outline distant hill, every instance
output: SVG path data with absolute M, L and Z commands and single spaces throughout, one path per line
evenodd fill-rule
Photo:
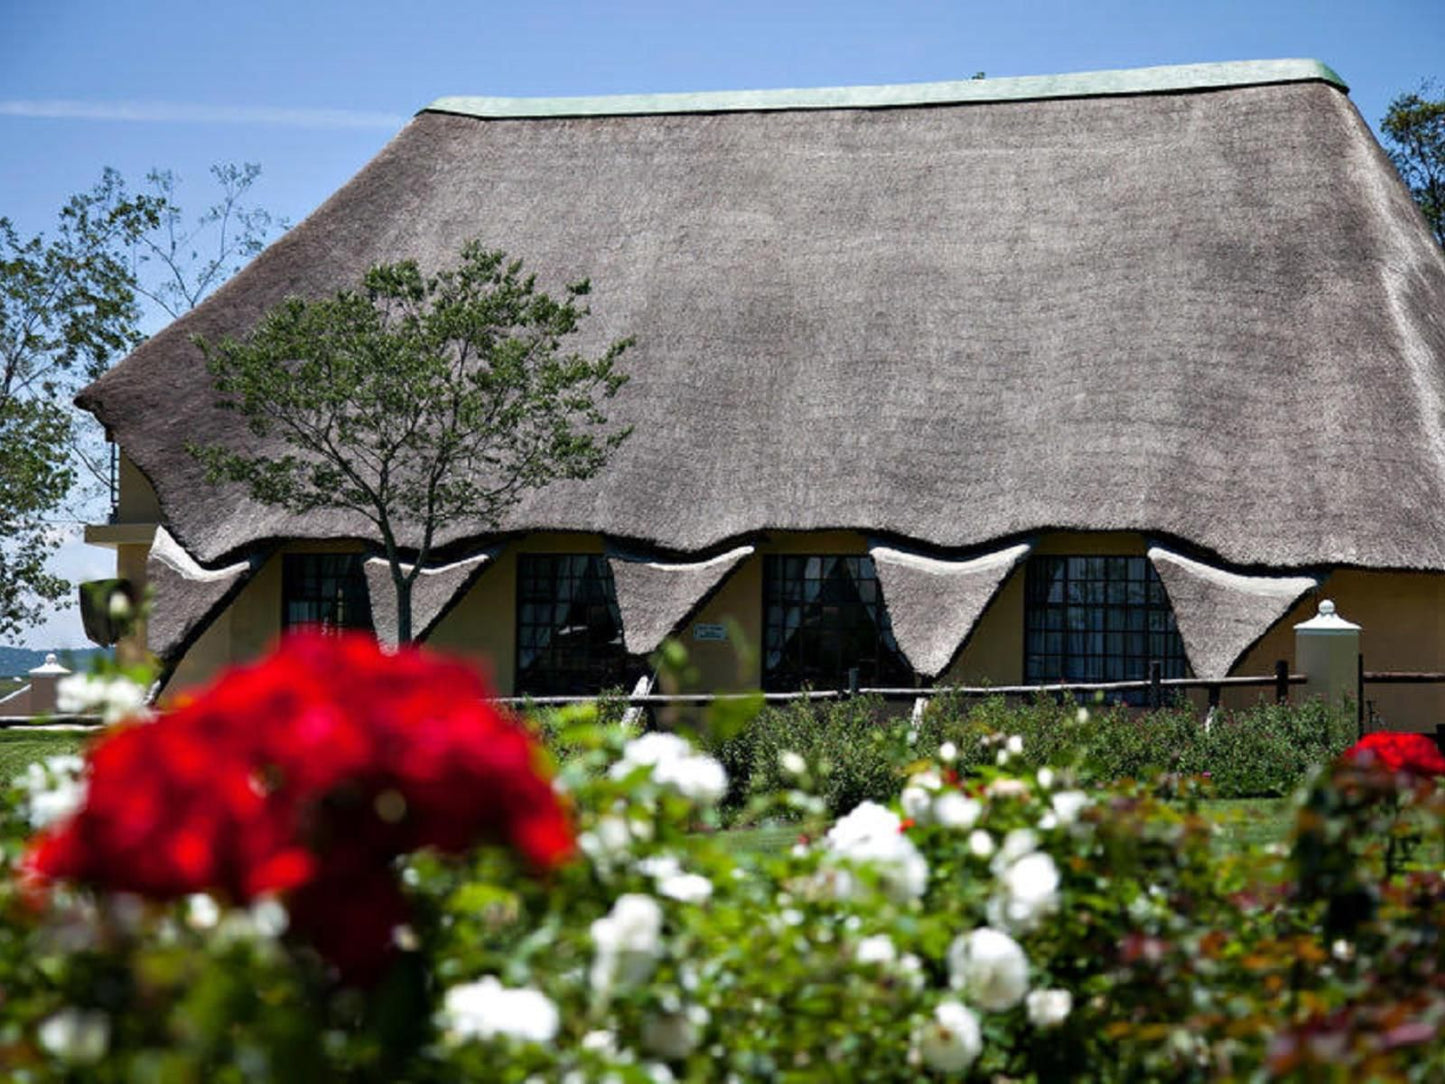
M 23 677 L 31 670 L 44 663 L 48 651 L 0 646 L 0 677 Z M 60 663 L 73 671 L 87 670 L 93 657 L 97 655 L 112 656 L 112 649 L 92 647 L 81 649 L 52 649 Z

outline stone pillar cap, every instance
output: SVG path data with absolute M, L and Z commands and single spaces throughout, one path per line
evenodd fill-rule
M 55 653 L 47 653 L 44 664 L 27 672 L 32 676 L 46 676 L 50 675 L 61 676 L 71 674 L 70 670 L 59 664 Z
M 1361 631 L 1361 626 L 1345 619 L 1337 614 L 1335 605 L 1332 600 L 1326 599 L 1319 603 L 1317 616 L 1293 626 L 1298 631 L 1320 634 L 1339 634 L 1356 633 Z

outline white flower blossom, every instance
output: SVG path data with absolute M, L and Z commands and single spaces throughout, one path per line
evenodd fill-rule
M 447 1038 L 454 1042 L 475 1038 L 486 1039 L 503 1036 L 536 1043 L 551 1042 L 560 1028 L 560 1017 L 557 1007 L 544 993 L 530 988 L 506 988 L 493 976 L 487 976 L 479 981 L 448 988 L 443 999 L 442 1017 Z
M 890 937 L 885 934 L 878 934 L 862 939 L 855 948 L 855 959 L 860 965 L 891 965 L 897 961 L 897 951 Z
M 919 786 L 909 785 L 904 788 L 900 795 L 900 805 L 905 816 L 912 819 L 919 824 L 927 824 L 931 822 L 931 814 L 933 801 L 932 796 L 928 791 Z
M 874 802 L 864 802 L 838 821 L 828 832 L 824 842 L 827 850 L 838 858 L 872 866 L 878 873 L 884 888 L 891 897 L 900 902 L 921 897 L 926 889 L 929 871 L 925 859 L 902 831 L 900 817 Z M 848 878 L 838 878 L 839 891 L 846 896 L 852 891 Z
M 672 787 L 689 799 L 703 805 L 714 804 L 722 798 L 727 788 L 727 775 L 721 764 L 711 757 L 694 752 L 685 739 L 671 733 L 651 732 L 631 741 L 625 746 L 622 758 L 611 767 L 610 774 L 613 779 L 624 778 L 640 767 L 650 767 L 653 780 L 660 785 Z
M 985 787 L 985 793 L 990 799 L 1001 798 L 1027 798 L 1030 792 L 1028 785 L 1020 779 L 1008 778 L 1000 778 L 992 781 Z
M 1051 790 L 1056 780 L 1056 776 L 1053 770 L 1047 766 L 1039 769 L 1036 776 L 1038 784 L 1043 790 Z
M 1070 826 L 1077 822 L 1080 812 L 1090 804 L 1090 798 L 1083 792 L 1075 790 L 1057 792 L 1052 796 L 1051 807 L 1061 825 Z
M 925 1066 L 935 1072 L 947 1074 L 961 1074 L 972 1065 L 982 1051 L 982 1037 L 978 1019 L 971 1010 L 956 1000 L 946 1000 L 936 1006 L 932 1017 L 920 1030 L 915 1041 L 917 1050 Z
M 1024 750 L 1024 742 L 1022 736 L 1016 734 L 1008 736 L 1005 745 L 1006 750 L 1012 755 L 1016 756 L 1022 754 Z
M 967 841 L 968 850 L 976 857 L 983 859 L 989 858 L 995 852 L 995 844 L 992 836 L 986 831 L 982 829 L 975 829 L 970 834 Z
M 941 794 L 934 800 L 931 813 L 934 821 L 945 828 L 960 830 L 968 830 L 973 828 L 982 814 L 983 807 L 977 800 L 965 796 L 957 791 L 950 790 Z
M 955 743 L 951 741 L 945 741 L 940 747 L 938 753 L 939 759 L 945 763 L 951 763 L 955 762 L 958 756 L 958 749 Z
M 997 856 L 992 863 L 992 868 L 995 873 L 1000 873 L 1010 865 L 1025 856 L 1037 850 L 1039 842 L 1038 836 L 1033 830 L 1026 828 L 1018 828 L 1010 831 L 1006 834 Z
M 628 892 L 617 899 L 608 915 L 593 922 L 590 929 L 592 939 L 598 950 L 589 975 L 594 988 L 606 992 L 617 982 L 627 987 L 637 985 L 650 977 L 662 953 L 662 909 L 652 896 Z
M 1068 989 L 1055 989 L 1033 990 L 1026 996 L 1025 1005 L 1028 1018 L 1033 1027 L 1043 1029 L 1055 1027 L 1066 1021 L 1072 1009 L 1072 995 Z
M 987 905 L 988 919 L 994 925 L 1015 931 L 1027 931 L 1033 929 L 1043 917 L 1055 911 L 1060 903 L 1059 889 L 1060 876 L 1053 858 L 1045 852 L 1036 851 L 1025 855 L 1006 867 L 999 876 L 997 888 Z
M 962 990 L 971 1002 L 988 1011 L 1001 1012 L 1012 1008 L 1021 1002 L 1028 991 L 1028 961 L 1022 949 L 1014 939 L 1002 931 L 986 927 L 982 927 L 956 938 L 947 953 L 951 982 L 954 988 Z
M 213 898 L 207 893 L 197 893 L 186 897 L 186 923 L 193 928 L 199 930 L 208 930 L 214 928 L 220 920 L 221 910 Z
M 706 877 L 700 874 L 679 872 L 658 880 L 657 887 L 659 895 L 686 903 L 702 903 L 711 897 L 713 890 L 712 882 Z
M 789 776 L 800 777 L 807 773 L 807 764 L 804 758 L 796 752 L 791 750 L 784 750 L 779 753 L 779 764 L 782 771 Z
M 103 1059 L 109 1047 L 110 1025 L 108 1016 L 102 1011 L 66 1008 L 45 1019 L 38 1028 L 39 1042 L 46 1051 L 60 1059 L 74 1065 L 89 1065 L 97 1063 Z
M 647 1052 L 668 1061 L 676 1061 L 687 1057 L 697 1046 L 700 1036 L 700 1030 L 706 1026 L 709 1016 L 706 1010 L 700 1006 L 692 1006 L 687 1009 L 654 1013 L 644 1019 L 641 1030 L 641 1044 Z
M 84 804 L 88 786 L 83 776 L 85 764 L 81 757 L 73 755 L 60 755 L 46 758 L 43 762 L 28 765 L 24 774 L 15 779 L 14 784 L 26 793 L 26 809 L 28 820 L 32 828 L 41 829 L 70 817 Z
M 145 691 L 140 685 L 122 676 L 109 678 L 91 674 L 79 673 L 59 679 L 56 688 L 57 713 L 71 715 L 99 715 L 106 726 L 133 716 L 150 719 L 150 713 L 146 710 Z

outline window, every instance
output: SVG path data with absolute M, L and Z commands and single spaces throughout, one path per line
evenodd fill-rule
M 857 667 L 862 687 L 898 687 L 914 685 L 914 675 L 898 649 L 883 601 L 872 559 L 865 556 L 778 556 L 764 558 L 764 687 L 770 690 L 793 690 L 805 685 L 820 689 L 846 688 L 849 668 Z
M 373 629 L 370 601 L 363 570 L 363 556 L 359 554 L 331 554 L 303 553 L 283 555 L 282 616 L 281 623 L 283 630 L 303 626 L 318 626 L 325 629 Z
M 627 657 L 610 566 L 601 555 L 520 555 L 518 570 L 517 645 L 516 691 L 520 694 L 545 695 L 594 695 L 605 689 L 629 685 L 641 668 Z
M 1035 556 L 1027 565 L 1025 621 L 1025 681 L 1029 683 L 1063 682 L 1103 682 L 1147 679 L 1150 660 L 1160 661 L 1162 677 L 1188 677 L 1188 663 L 1167 595 L 1151 563 L 1144 557 L 1084 556 Z M 1131 694 L 1126 700 L 1143 700 Z

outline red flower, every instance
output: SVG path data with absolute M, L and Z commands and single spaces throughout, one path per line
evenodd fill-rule
M 308 938 L 350 978 L 370 978 L 390 950 L 390 930 L 404 909 L 390 869 L 394 856 L 427 846 L 456 854 L 484 840 L 508 845 L 537 867 L 553 867 L 572 854 L 570 823 L 541 766 L 538 750 L 521 724 L 483 701 L 489 690 L 472 668 L 410 648 L 386 655 L 367 637 L 302 634 L 259 665 L 229 672 L 211 688 L 153 722 L 133 724 L 106 736 L 91 753 L 87 800 L 75 817 L 35 841 L 27 858 L 27 873 L 42 880 L 67 879 L 164 900 L 210 890 L 243 902 L 266 892 L 291 892 L 293 930 Z
M 1367 735 L 1344 753 L 1342 759 L 1367 766 L 1377 765 L 1391 772 L 1428 776 L 1445 775 L 1445 758 L 1432 739 L 1422 733 L 1382 731 Z

